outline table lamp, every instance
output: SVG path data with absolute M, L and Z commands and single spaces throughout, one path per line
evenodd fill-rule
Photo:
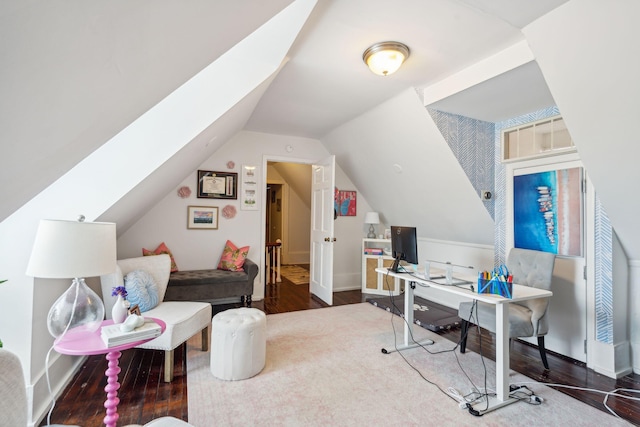
M 84 216 L 80 216 L 79 221 L 51 220 L 41 220 L 38 229 L 26 273 L 30 276 L 44 278 L 73 278 L 71 286 L 55 302 L 48 313 L 47 322 L 48 330 L 53 337 L 58 338 L 72 328 L 79 328 L 92 332 L 98 329 L 104 317 L 104 305 L 99 296 L 86 285 L 84 277 L 91 277 L 111 273 L 116 270 L 116 228 L 114 223 L 84 222 Z
M 369 238 L 376 238 L 374 224 L 376 224 L 376 225 L 380 223 L 379 214 L 376 212 L 366 212 L 364 220 L 365 224 L 370 224 L 368 236 L 367 234 L 368 239 Z

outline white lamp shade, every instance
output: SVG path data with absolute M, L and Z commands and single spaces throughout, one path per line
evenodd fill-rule
M 116 268 L 116 227 L 115 223 L 86 222 L 57 220 L 41 220 L 38 229 L 30 260 L 27 269 L 27 275 L 44 278 L 70 278 L 93 277 L 114 272 Z
M 378 224 L 380 223 L 379 214 L 376 212 L 368 212 L 365 214 L 364 223 L 367 224 Z

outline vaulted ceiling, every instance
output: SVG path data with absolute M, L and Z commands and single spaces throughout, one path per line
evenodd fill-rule
M 637 11 L 635 2 L 615 0 L 609 9 L 596 0 L 399 0 L 296 0 L 236 0 L 232 2 L 158 0 L 67 1 L 8 0 L 0 3 L 0 142 L 2 149 L 0 220 L 8 216 L 191 79 L 293 3 L 309 3 L 314 8 L 276 71 L 220 117 L 211 120 L 211 126 L 193 139 L 202 150 L 198 156 L 208 156 L 240 129 L 322 139 L 349 123 L 409 90 L 415 90 L 429 107 L 482 120 L 497 121 L 552 105 L 558 105 L 615 225 L 633 236 L 633 213 L 640 209 L 614 194 L 621 170 L 634 171 L 630 157 L 615 158 L 626 146 L 614 151 L 592 141 L 595 135 L 611 144 L 622 144 L 629 132 L 615 130 L 616 116 L 624 122 L 638 116 L 631 101 L 638 60 L 624 52 L 625 41 L 638 38 L 629 20 Z M 370 73 L 362 62 L 362 52 L 373 43 L 385 40 L 398 40 L 410 46 L 411 56 L 397 74 L 383 78 Z M 162 186 L 147 184 L 146 194 L 161 194 L 193 170 L 196 154 L 180 153 L 160 172 Z M 515 45 L 530 53 L 509 64 L 501 55 Z M 598 126 L 598 114 L 603 114 L 613 134 Z M 263 59 L 258 52 L 245 67 L 251 68 Z M 612 172 L 603 158 L 620 165 Z M 598 94 L 599 109 L 588 93 Z M 226 84 L 232 88 L 237 82 L 232 77 Z M 155 148 L 151 140 L 147 148 L 151 153 Z
M 292 1 L 239 0 L 231 2 L 129 1 L 125 0 L 73 2 L 57 0 L 47 1 L 4 1 L 0 7 L 0 51 L 3 65 L 0 69 L 0 137 L 4 161 L 0 173 L 0 181 L 17 185 L 2 185 L 0 218 L 4 218 L 210 63 L 211 63 Z M 487 0 L 405 0 L 393 3 L 383 0 L 319 1 L 288 55 L 288 60 L 246 119 L 246 130 L 318 138 L 409 87 L 420 88 L 442 79 L 524 38 L 520 28 L 565 1 Z M 382 79 L 368 71 L 361 60 L 362 53 L 370 44 L 387 39 L 401 40 L 411 48 L 412 55 L 398 74 Z M 471 116 L 470 105 L 467 101 L 463 112 Z M 525 95 L 521 96 L 521 108 L 527 109 Z M 474 105 L 487 105 L 480 99 Z

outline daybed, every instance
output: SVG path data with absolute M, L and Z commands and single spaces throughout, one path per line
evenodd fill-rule
M 197 301 L 212 302 L 218 299 L 240 297 L 245 306 L 250 307 L 254 285 L 254 280 L 258 273 L 258 266 L 247 257 L 244 261 L 242 272 L 215 269 L 178 271 L 171 273 L 165 296 L 165 301 Z

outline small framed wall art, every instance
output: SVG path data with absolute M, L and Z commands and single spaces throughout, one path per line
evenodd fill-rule
M 338 216 L 356 216 L 356 209 L 357 191 L 349 191 L 337 190 L 335 193 L 335 211 Z
M 197 197 L 200 198 L 227 199 L 237 199 L 237 180 L 238 174 L 231 172 L 223 172 L 198 170 L 198 179 L 197 186 L 198 190 Z
M 242 183 L 241 198 L 241 210 L 258 210 L 257 199 L 257 180 L 256 167 L 249 165 L 242 165 L 242 178 L 241 185 Z
M 188 206 L 188 218 L 187 229 L 218 229 L 218 207 L 196 206 Z

